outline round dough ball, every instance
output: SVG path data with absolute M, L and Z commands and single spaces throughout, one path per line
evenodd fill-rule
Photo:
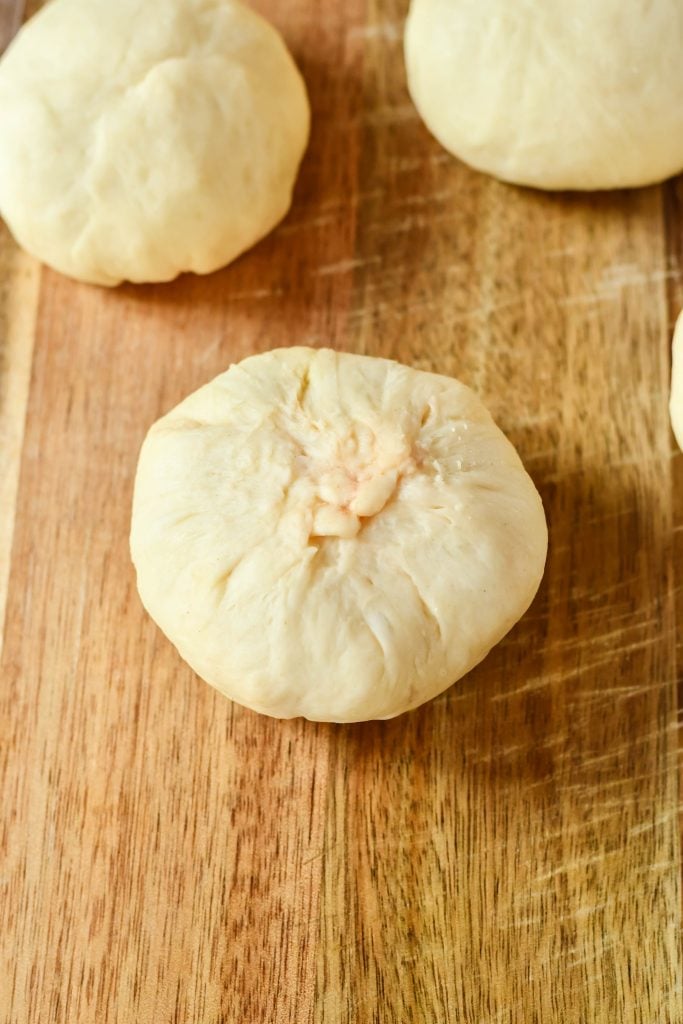
M 304 83 L 279 34 L 259 16 L 234 0 L 53 0 L 24 27 L 0 62 L 0 211 L 18 242 L 34 255 L 65 274 L 97 284 L 170 280 L 186 270 L 206 274 L 233 260 L 272 229 L 287 212 L 298 167 L 308 139 L 309 109 Z
M 538 0 L 529 3 L 512 0 L 413 0 L 404 36 L 409 89 L 425 124 L 446 148 L 472 166 L 507 181 L 548 189 L 607 189 L 637 186 L 661 180 L 683 169 L 683 5 L 674 0 Z
M 672 351 L 672 373 L 671 382 L 670 413 L 671 425 L 679 447 L 683 450 L 683 312 L 677 320 L 674 335 Z
M 198 674 L 229 697 L 257 711 L 278 717 L 344 722 L 393 717 L 434 697 L 480 661 L 529 606 L 543 574 L 548 535 L 541 500 L 515 451 L 476 396 L 460 382 L 381 359 L 299 347 L 273 351 L 243 360 L 186 399 L 152 427 L 141 449 L 133 506 L 131 548 L 143 605 Z

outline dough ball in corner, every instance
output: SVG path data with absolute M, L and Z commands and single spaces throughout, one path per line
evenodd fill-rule
M 19 243 L 38 258 L 67 275 L 100 285 L 171 280 L 184 271 L 207 274 L 230 262 L 268 233 L 287 213 L 297 172 L 308 139 L 310 112 L 304 83 L 279 34 L 261 17 L 235 0 L 52 0 L 22 29 L 0 61 L 0 212 Z
M 470 165 L 506 181 L 546 189 L 593 190 L 640 186 L 663 180 L 683 169 L 683 5 L 676 0 L 507 0 L 413 0 L 405 31 L 405 53 L 410 93 L 426 125 L 444 147 Z

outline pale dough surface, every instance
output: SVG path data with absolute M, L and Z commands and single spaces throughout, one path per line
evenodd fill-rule
M 668 178 L 683 167 L 683 4 L 674 0 L 413 0 L 406 27 L 405 50 L 410 93 L 427 126 L 446 148 L 472 166 L 508 181 L 549 189 L 608 189 L 642 185 Z
M 309 133 L 309 107 L 303 80 L 277 31 L 249 8 L 230 0 L 53 0 L 26 24 L 0 62 L 0 211 L 17 240 L 35 256 L 68 275 L 98 284 L 170 280 L 183 271 L 210 272 L 236 258 L 273 228 L 289 209 L 293 185 Z
M 140 595 L 150 614 L 198 674 L 232 699 L 268 715 L 345 722 L 394 716 L 433 698 L 480 661 L 527 609 L 543 575 L 548 535 L 541 499 L 515 451 L 476 396 L 455 379 L 418 371 L 388 360 L 293 347 L 247 358 L 190 396 L 152 427 L 142 447 L 135 486 L 131 544 Z
M 670 418 L 673 431 L 680 448 L 683 449 L 683 312 L 677 320 L 672 347 L 672 368 L 670 406 Z

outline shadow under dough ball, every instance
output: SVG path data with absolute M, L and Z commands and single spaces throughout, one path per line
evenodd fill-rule
M 269 232 L 287 212 L 309 131 L 309 106 L 303 81 L 279 34 L 255 12 L 233 0 L 52 0 L 24 27 L 0 61 L 0 211 L 18 242 L 34 255 L 68 276 L 103 285 L 170 280 L 185 271 L 209 273 L 231 261 Z
M 547 189 L 593 190 L 640 186 L 665 179 L 683 169 L 683 5 L 677 0 L 507 0 L 413 0 L 406 26 L 405 51 L 409 89 L 423 120 L 444 147 L 473 167 L 510 182 Z

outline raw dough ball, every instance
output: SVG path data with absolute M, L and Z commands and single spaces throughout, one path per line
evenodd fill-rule
M 541 499 L 513 448 L 475 395 L 460 382 L 381 359 L 294 347 L 248 358 L 197 391 L 151 428 L 140 454 L 133 508 L 131 546 L 141 597 L 148 611 L 198 674 L 232 699 L 268 715 L 343 722 L 392 717 L 432 699 L 483 658 L 526 610 L 541 580 L 548 544 Z
M 0 62 L 0 211 L 17 240 L 29 251 L 65 274 L 98 284 L 169 280 L 185 270 L 206 274 L 231 261 L 269 232 L 287 212 L 297 171 L 309 134 L 309 110 L 304 84 L 278 33 L 256 14 L 233 0 L 53 0 L 25 26 Z
M 683 450 L 683 312 L 678 318 L 674 334 L 672 353 L 672 369 L 670 407 L 670 415 L 672 428 L 679 446 Z
M 446 148 L 476 168 L 512 182 L 548 189 L 605 189 L 638 186 L 661 180 L 683 169 L 683 5 L 677 0 L 544 0 L 413 0 L 406 27 L 405 48 L 410 93 L 428 127 Z

